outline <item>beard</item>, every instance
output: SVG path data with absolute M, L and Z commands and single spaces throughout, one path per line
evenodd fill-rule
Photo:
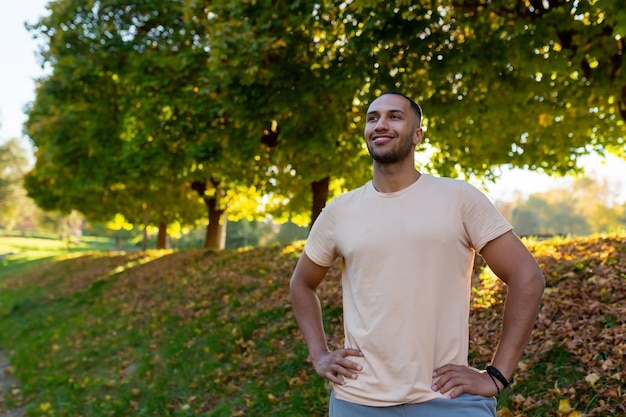
M 377 149 L 371 142 L 367 142 L 368 151 L 373 159 L 375 161 L 382 164 L 393 164 L 402 161 L 414 152 L 412 140 L 412 135 L 406 135 L 395 140 L 398 142 L 393 148 L 386 150 Z

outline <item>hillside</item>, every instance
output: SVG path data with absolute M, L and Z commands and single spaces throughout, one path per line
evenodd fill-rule
M 288 281 L 303 244 L 238 251 L 217 252 L 202 250 L 124 254 L 93 253 L 41 264 L 22 274 L 0 280 L 0 349 L 10 355 L 12 370 L 22 384 L 0 394 L 0 412 L 25 405 L 26 416 L 324 416 L 328 389 L 312 371 L 288 301 Z M 499 400 L 499 416 L 626 416 L 626 362 L 626 236 L 616 236 L 528 243 L 547 276 L 548 285 L 533 338 L 511 388 Z M 497 341 L 504 288 L 487 273 L 477 274 L 471 323 L 471 362 L 483 368 Z M 335 265 L 321 290 L 327 329 L 334 345 L 342 344 L 339 265 Z

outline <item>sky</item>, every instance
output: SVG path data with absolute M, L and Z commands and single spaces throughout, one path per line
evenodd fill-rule
M 47 8 L 48 0 L 0 0 L 0 56 L 2 60 L 0 67 L 0 142 L 19 137 L 26 146 L 30 142 L 22 133 L 22 126 L 26 119 L 23 108 L 34 99 L 35 80 L 46 74 L 37 57 L 38 43 L 24 26 L 25 22 L 34 23 L 42 16 L 48 14 Z M 519 169 L 508 169 L 504 168 L 500 177 L 494 184 L 488 184 L 486 193 L 493 200 L 510 201 L 519 195 L 525 196 L 538 192 L 542 192 L 558 187 L 567 187 L 572 178 L 553 178 L 547 175 Z M 582 164 L 587 174 L 601 181 L 606 180 L 618 203 L 626 202 L 626 161 L 610 155 L 603 159 L 594 155 L 582 158 Z

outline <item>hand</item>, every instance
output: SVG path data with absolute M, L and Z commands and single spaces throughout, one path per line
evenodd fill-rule
M 498 388 L 502 389 L 501 384 L 493 381 L 486 371 L 480 371 L 476 369 L 465 366 L 455 365 L 449 364 L 434 370 L 433 375 L 435 382 L 431 389 L 438 391 L 443 394 L 448 394 L 451 398 L 455 398 L 464 393 L 486 396 L 494 396 L 498 394 Z
M 336 384 L 343 385 L 346 383 L 344 377 L 352 379 L 358 378 L 356 372 L 362 370 L 362 366 L 346 358 L 350 356 L 363 357 L 362 352 L 355 349 L 347 348 L 331 352 L 324 352 L 311 359 L 317 373 L 322 377 Z

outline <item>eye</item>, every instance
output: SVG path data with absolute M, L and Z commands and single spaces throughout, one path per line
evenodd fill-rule
M 371 116 L 367 118 L 367 121 L 368 123 L 377 121 L 378 119 L 378 117 L 376 116 Z

